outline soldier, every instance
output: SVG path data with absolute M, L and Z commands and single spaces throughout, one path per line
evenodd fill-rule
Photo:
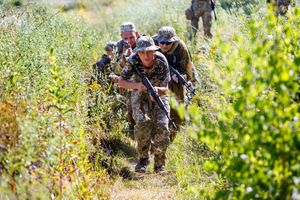
M 189 40 L 193 40 L 192 39 L 194 35 L 194 39 L 196 38 L 196 34 L 198 29 L 198 26 L 199 18 L 202 17 L 204 33 L 205 38 L 211 38 L 212 36 L 211 30 L 212 24 L 213 14 L 212 1 L 210 0 L 192 0 L 190 8 L 186 10 L 186 18 L 191 21 L 191 26 L 192 26 L 190 31 Z
M 104 49 L 107 53 L 102 55 L 100 60 L 96 62 L 93 66 L 93 74 L 90 80 L 90 85 L 93 85 L 95 82 L 107 88 L 109 88 L 109 86 L 113 80 L 111 78 L 111 74 L 113 74 L 114 70 L 114 51 L 116 51 L 116 42 L 111 42 L 107 43 Z M 91 118 L 92 116 L 92 106 L 93 104 L 98 104 L 98 98 L 96 98 L 94 103 L 93 102 L 93 92 L 90 87 L 89 91 L 89 95 L 88 112 L 88 117 Z
M 136 40 L 137 40 L 139 36 L 138 32 L 137 32 L 134 24 L 130 22 L 126 22 L 121 25 L 121 40 L 118 41 L 117 46 L 117 58 L 119 61 L 120 66 L 123 68 L 127 59 L 133 52 L 133 50 L 136 46 Z
M 133 117 L 136 123 L 134 127 L 134 132 L 138 145 L 137 149 L 139 156 L 139 160 L 135 168 L 135 172 L 145 173 L 150 160 L 150 145 L 153 145 L 154 149 L 154 170 L 155 172 L 163 175 L 168 173 L 165 168 L 166 151 L 170 141 L 170 133 L 168 127 L 168 118 L 161 108 L 157 104 L 152 101 L 153 99 L 141 81 L 141 79 L 137 74 L 134 65 L 138 68 L 144 76 L 148 78 L 154 89 L 160 96 L 167 111 L 169 112 L 170 107 L 169 102 L 169 95 L 165 93 L 168 91 L 168 82 L 170 81 L 170 77 L 167 60 L 164 55 L 156 51 L 159 47 L 155 46 L 153 39 L 148 36 L 142 36 L 137 40 L 135 52 L 136 52 L 129 57 L 119 77 L 119 86 L 129 89 L 132 89 L 132 97 Z M 133 81 L 128 81 L 133 77 Z M 153 144 L 151 144 L 151 140 L 153 140 Z
M 136 30 L 135 25 L 130 22 L 126 22 L 121 25 L 120 30 L 121 28 L 121 40 L 118 41 L 117 46 L 117 56 L 116 60 L 119 64 L 118 66 L 118 70 L 115 71 L 118 76 L 124 66 L 128 58 L 133 52 L 136 46 L 136 41 L 140 36 Z M 130 131 L 132 131 L 135 123 L 133 118 L 132 115 L 131 96 L 131 92 L 124 90 L 120 94 L 126 97 L 126 110 L 127 112 L 126 117 L 130 127 Z
M 160 50 L 165 56 L 167 58 L 168 64 L 178 71 L 185 79 L 187 81 L 197 81 L 197 73 L 193 65 L 189 52 L 185 43 L 177 36 L 174 28 L 167 26 L 158 29 L 158 34 L 153 37 L 156 44 L 159 44 Z M 177 100 L 180 104 L 184 104 L 185 96 L 185 86 L 179 83 L 178 82 L 178 77 L 174 74 L 173 74 L 169 83 L 169 89 L 174 93 Z M 171 141 L 173 141 L 177 133 L 180 129 L 180 125 L 182 124 L 183 120 L 179 116 L 176 110 L 171 109 L 170 115 L 176 125 L 178 130 L 173 129 L 170 125 L 171 135 Z
M 114 69 L 113 62 L 112 62 L 114 59 L 114 51 L 116 51 L 116 47 L 117 43 L 115 42 L 110 42 L 108 43 L 107 43 L 104 49 L 106 52 L 107 53 L 102 55 L 100 60 L 96 62 L 93 66 L 93 74 L 94 74 L 91 80 L 91 84 L 92 83 L 97 80 L 98 83 L 103 83 L 104 85 L 109 78 L 109 74 L 110 75 L 113 73 Z

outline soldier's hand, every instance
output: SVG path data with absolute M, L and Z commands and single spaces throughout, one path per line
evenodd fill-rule
M 109 75 L 108 78 L 109 83 L 110 82 L 117 83 L 118 81 L 118 76 L 116 75 Z
M 178 78 L 176 74 L 174 74 L 173 73 L 172 78 L 176 83 L 178 83 Z
M 138 82 L 140 83 L 137 83 L 137 89 L 140 91 L 147 91 L 147 88 L 145 86 L 142 82 Z
M 129 57 L 133 52 L 133 51 L 130 44 L 128 44 L 129 46 L 127 49 L 124 45 L 123 48 L 123 52 L 122 52 L 125 57 Z

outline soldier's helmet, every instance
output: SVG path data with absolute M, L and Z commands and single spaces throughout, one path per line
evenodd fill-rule
M 154 37 L 155 40 L 163 42 L 172 42 L 179 41 L 180 39 L 177 35 L 174 28 L 168 26 L 164 26 L 166 27 L 163 27 L 158 30 L 158 34 L 155 36 Z
M 153 40 L 150 36 L 143 36 L 139 38 L 136 43 L 136 49 L 135 47 L 134 52 L 143 51 L 158 50 L 159 48 L 160 47 L 156 46 Z
M 117 47 L 117 42 L 108 42 L 105 47 L 104 50 L 107 51 L 114 51 Z
M 130 31 L 135 32 L 136 32 L 135 25 L 133 23 L 129 22 L 126 22 L 122 24 L 120 28 L 121 28 L 121 33 Z

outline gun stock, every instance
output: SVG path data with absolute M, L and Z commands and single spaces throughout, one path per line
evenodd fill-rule
M 173 121 L 170 117 L 168 112 L 165 107 L 160 97 L 155 91 L 153 87 L 147 77 L 143 76 L 139 69 L 138 68 L 134 62 L 134 67 L 136 71 L 141 78 L 142 79 L 142 83 L 146 86 L 147 90 L 149 91 L 151 95 L 154 99 L 155 101 L 158 105 L 164 112 L 168 118 L 170 122 L 175 129 L 177 129 L 177 128 Z

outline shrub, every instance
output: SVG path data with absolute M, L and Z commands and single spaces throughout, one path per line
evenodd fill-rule
M 193 107 L 194 122 L 199 128 L 197 134 L 200 141 L 206 142 L 218 150 L 218 154 L 222 159 L 207 163 L 207 167 L 214 170 L 229 181 L 229 187 L 222 189 L 214 194 L 215 199 L 282 199 L 299 198 L 299 184 L 298 180 L 300 175 L 299 160 L 300 139 L 299 102 L 299 66 L 300 62 L 299 47 L 299 21 L 300 9 L 294 9 L 295 15 L 289 16 L 289 19 L 281 18 L 277 21 L 275 15 L 270 11 L 266 19 L 259 21 L 249 20 L 248 29 L 245 36 L 239 35 L 235 37 L 237 48 L 232 48 L 231 44 L 222 44 L 220 40 L 220 56 L 227 59 L 224 66 L 228 72 L 229 76 L 218 80 L 219 84 L 223 87 L 228 104 L 220 110 L 217 121 L 210 119 L 206 114 Z

